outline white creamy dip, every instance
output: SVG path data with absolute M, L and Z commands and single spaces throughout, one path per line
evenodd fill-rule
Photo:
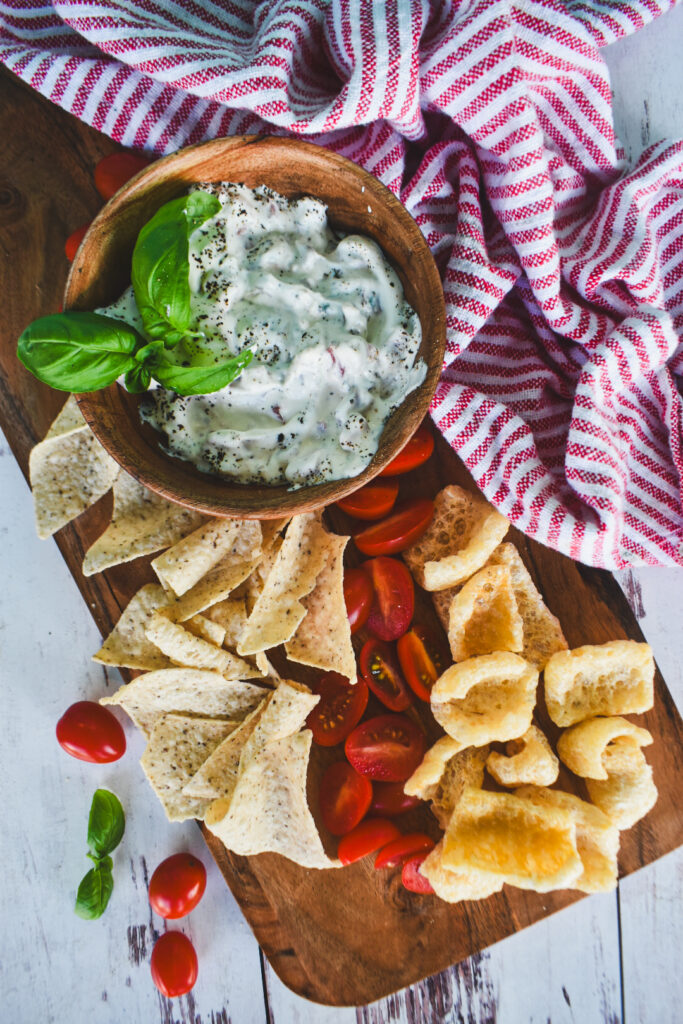
M 254 359 L 232 384 L 213 394 L 183 397 L 157 387 L 146 395 L 141 406 L 141 417 L 166 435 L 168 452 L 210 473 L 225 475 L 237 481 L 298 486 L 354 476 L 370 463 L 389 415 L 424 379 L 427 365 L 416 359 L 421 339 L 420 319 L 405 299 L 399 279 L 376 243 L 361 234 L 341 237 L 329 227 L 324 204 L 310 196 L 290 201 L 267 188 L 221 183 L 195 186 L 218 197 L 222 209 L 193 233 L 190 239 L 191 330 L 202 333 L 201 348 L 219 360 L 251 348 Z M 131 288 L 117 302 L 103 311 L 141 327 Z

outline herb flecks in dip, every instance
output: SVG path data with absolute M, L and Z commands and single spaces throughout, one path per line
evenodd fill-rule
M 220 361 L 250 348 L 254 359 L 229 386 L 211 394 L 183 396 L 158 388 L 143 398 L 141 417 L 166 435 L 168 451 L 210 473 L 225 475 L 239 482 L 299 486 L 355 476 L 370 463 L 389 415 L 424 379 L 427 365 L 415 359 L 422 339 L 418 316 L 405 299 L 399 279 L 374 240 L 358 235 L 339 236 L 328 226 L 325 205 L 310 196 L 290 201 L 264 186 L 252 190 L 239 184 L 200 184 L 196 189 L 217 195 L 222 209 L 190 235 L 189 253 L 192 320 L 189 326 L 203 361 Z M 132 291 L 104 311 L 131 322 L 136 313 Z

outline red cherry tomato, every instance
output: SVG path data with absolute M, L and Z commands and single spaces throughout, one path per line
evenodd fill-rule
M 432 454 L 434 447 L 434 437 L 430 428 L 424 422 L 399 453 L 380 473 L 380 477 L 391 477 L 405 473 L 425 463 Z
M 428 854 L 424 853 L 415 856 L 406 861 L 403 865 L 402 872 L 402 881 L 405 888 L 412 892 L 423 894 L 434 894 L 434 890 L 426 877 L 420 873 L 419 869 Z
M 371 815 L 381 817 L 393 817 L 404 813 L 420 805 L 421 801 L 418 797 L 404 794 L 404 782 L 376 782 L 372 782 L 373 796 L 369 811 Z
M 343 583 L 345 603 L 352 635 L 358 631 L 367 621 L 374 598 L 373 588 L 370 578 L 363 569 L 345 569 Z
M 368 689 L 366 684 L 361 678 L 353 685 L 344 677 L 337 673 L 331 672 L 325 674 L 311 687 L 314 692 L 320 695 L 321 699 L 307 717 L 307 725 L 312 731 L 315 742 L 322 746 L 332 746 L 343 741 L 360 720 L 365 710 L 368 700 Z
M 101 159 L 95 167 L 94 172 L 94 181 L 96 189 L 104 200 L 108 200 L 131 178 L 149 164 L 149 159 L 141 154 L 129 152 L 116 152 Z
M 404 550 L 419 539 L 427 529 L 433 518 L 434 502 L 428 499 L 413 499 L 396 508 L 394 512 L 386 518 L 366 528 L 354 535 L 354 541 L 358 550 L 367 555 L 373 556 L 394 554 Z
M 386 707 L 393 711 L 404 711 L 413 703 L 413 697 L 402 676 L 394 651 L 387 643 L 373 638 L 366 642 L 361 651 L 359 660 L 361 673 L 368 686 Z
M 417 832 L 401 836 L 388 844 L 380 850 L 375 860 L 375 869 L 391 868 L 403 863 L 418 853 L 427 853 L 436 846 L 434 842 L 427 834 Z
M 92 763 L 110 763 L 122 757 L 126 749 L 126 740 L 122 726 L 112 712 L 97 703 L 88 701 L 79 701 L 70 706 L 59 720 L 56 727 L 56 737 L 61 747 L 72 756 L 78 759 Z
M 353 863 L 372 853 L 398 837 L 400 833 L 397 827 L 392 823 L 384 819 L 367 819 L 359 824 L 340 841 L 338 849 L 338 857 L 344 865 Z
M 408 717 L 398 714 L 387 714 L 370 719 L 358 725 L 346 740 L 345 751 L 347 758 L 358 773 L 382 781 L 404 781 L 410 776 L 421 761 L 425 750 L 425 735 Z
M 149 901 L 154 911 L 162 917 L 168 919 L 176 919 L 185 916 L 200 902 L 206 888 L 206 870 L 204 865 L 199 859 L 188 853 L 184 852 L 173 855 L 161 862 L 152 874 L 148 891 Z
M 66 257 L 72 263 L 79 247 L 90 226 L 90 222 L 80 227 L 67 238 L 64 249 Z
M 403 675 L 412 690 L 421 700 L 429 702 L 431 689 L 445 668 L 446 660 L 439 644 L 420 626 L 415 626 L 402 636 L 397 642 L 397 653 Z
M 320 785 L 320 809 L 323 822 L 333 835 L 345 835 L 358 825 L 368 811 L 372 797 L 372 785 L 368 779 L 358 774 L 347 761 L 340 761 L 330 766 L 323 776 Z
M 368 627 L 373 634 L 384 641 L 392 641 L 398 639 L 408 629 L 414 613 L 414 584 L 410 573 L 404 563 L 396 559 L 387 557 L 378 557 L 364 563 L 363 568 L 369 575 L 374 589 L 374 598 L 367 622 Z
M 170 998 L 183 995 L 190 991 L 196 982 L 198 974 L 198 963 L 196 953 L 191 941 L 182 932 L 170 931 L 162 934 L 154 946 L 151 957 L 151 970 L 153 982 L 162 994 Z
M 391 480 L 375 480 L 366 485 L 337 503 L 338 507 L 354 518 L 369 521 L 380 519 L 391 511 L 398 495 L 399 486 L 397 481 Z

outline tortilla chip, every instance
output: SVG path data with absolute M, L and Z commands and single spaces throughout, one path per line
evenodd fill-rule
M 99 651 L 93 656 L 93 660 L 99 663 L 148 671 L 170 667 L 173 663 L 147 637 L 145 631 L 153 613 L 168 602 L 168 595 L 159 584 L 147 584 L 138 591 L 128 604 L 111 633 L 107 637 Z
M 442 590 L 462 582 L 483 566 L 497 545 L 501 542 L 509 527 L 509 522 L 479 494 L 473 494 L 455 485 L 445 487 L 436 497 L 434 517 L 426 532 L 418 541 L 403 552 L 402 556 L 420 585 L 430 591 Z
M 223 643 L 226 647 L 234 649 L 239 641 L 247 619 L 246 603 L 244 597 L 224 599 L 205 609 L 204 615 L 221 626 L 225 632 Z
M 249 560 L 260 554 L 262 537 L 260 523 L 254 520 L 214 519 L 208 521 L 153 560 L 152 567 L 163 586 L 177 596 L 181 596 L 189 590 L 229 553 L 239 560 Z
M 108 527 L 87 552 L 83 564 L 83 574 L 88 576 L 112 566 L 126 562 L 173 544 L 192 530 L 202 521 L 202 515 L 173 503 L 148 490 L 124 472 L 120 471 L 113 485 L 114 503 L 112 520 Z
M 649 644 L 627 640 L 616 640 L 600 645 L 588 645 L 569 651 L 559 651 L 549 659 L 544 672 L 546 702 L 549 715 L 556 724 L 564 727 L 597 715 L 617 715 L 646 712 L 653 704 L 654 659 Z
M 581 777 L 602 780 L 607 780 L 608 776 L 603 760 L 603 755 L 611 743 L 620 740 L 628 740 L 639 747 L 651 744 L 653 740 L 648 730 L 638 727 L 624 718 L 616 716 L 607 718 L 590 718 L 569 728 L 562 733 L 558 742 L 558 753 L 561 759 L 573 773 Z
M 356 663 L 343 588 L 343 554 L 350 537 L 328 535 L 328 559 L 317 577 L 315 586 L 309 594 L 301 598 L 301 603 L 306 610 L 306 614 L 293 636 L 285 645 L 286 654 L 290 660 L 328 671 L 335 671 L 355 683 L 357 676 Z
M 119 472 L 119 466 L 108 454 L 87 426 L 74 398 L 71 394 L 42 441 L 32 448 L 29 458 L 29 473 L 33 498 L 36 527 L 39 538 L 46 539 L 82 513 L 109 491 Z
M 166 714 L 154 725 L 146 748 L 140 762 L 147 777 L 160 800 L 170 821 L 180 821 L 200 816 L 206 808 L 206 802 L 186 796 L 183 792 L 185 786 L 222 740 L 236 728 L 237 723 L 211 718 L 192 717 L 175 714 Z
M 184 793 L 189 796 L 212 801 L 220 801 L 220 808 L 216 806 L 211 815 L 205 813 L 205 821 L 209 824 L 222 818 L 226 813 L 238 779 L 240 759 L 245 746 L 257 725 L 266 707 L 271 695 L 267 695 L 264 699 L 214 751 L 184 788 Z
M 504 566 L 488 566 L 482 569 L 466 582 L 460 591 L 452 600 L 449 612 L 448 638 L 454 662 L 465 661 L 470 657 L 504 651 L 521 652 L 523 645 L 523 625 L 512 588 L 509 569 Z
M 447 827 L 454 810 L 466 787 L 481 788 L 484 778 L 484 767 L 490 746 L 461 748 L 459 744 L 448 735 L 440 739 L 425 755 L 422 763 L 404 785 L 404 791 L 409 795 L 414 795 L 431 802 L 431 810 L 443 829 Z
M 646 761 L 642 751 L 631 737 L 614 740 L 605 750 L 601 759 L 607 774 L 607 781 L 586 779 L 586 786 L 591 801 L 605 813 L 620 830 L 628 829 L 649 812 L 656 802 L 658 794 L 653 778 L 652 768 Z
M 258 598 L 262 592 L 268 577 L 274 565 L 284 540 L 282 536 L 276 536 L 270 546 L 245 582 L 246 591 L 245 598 L 247 614 L 251 614 Z
M 173 619 L 173 607 L 160 609 L 153 613 L 146 630 L 146 637 L 169 657 L 174 664 L 189 668 L 204 669 L 220 672 L 227 679 L 243 679 L 252 677 L 260 673 L 245 661 L 226 650 L 194 634 L 186 628 L 187 623 L 180 624 Z
M 462 901 L 483 899 L 502 889 L 503 882 L 486 874 L 480 874 L 474 869 L 466 873 L 456 873 L 448 869 L 443 862 L 444 840 L 442 839 L 426 857 L 418 871 L 427 878 L 438 897 L 449 903 L 457 903 Z
M 208 717 L 218 717 L 233 720 L 241 720 L 259 704 L 267 693 L 262 687 L 244 681 L 229 681 L 216 672 L 182 668 L 172 668 L 147 673 L 139 676 L 130 683 L 119 688 L 115 693 L 100 700 L 101 705 L 120 705 L 143 732 L 149 736 L 156 721 L 170 712 Z
M 539 786 L 550 786 L 557 780 L 559 773 L 559 762 L 545 735 L 537 726 L 532 724 L 528 730 L 517 740 L 509 742 L 506 747 L 506 754 L 491 752 L 486 762 L 486 767 L 490 774 L 500 785 L 511 787 L 526 785 Z
M 200 614 L 193 616 L 182 624 L 184 629 L 196 637 L 202 639 L 211 644 L 217 647 L 222 647 L 225 639 L 225 628 L 211 619 Z
M 272 569 L 249 617 L 237 651 L 242 656 L 276 647 L 291 638 L 307 612 L 300 600 L 311 592 L 318 576 L 337 544 L 322 526 L 319 513 L 307 513 L 293 517 Z

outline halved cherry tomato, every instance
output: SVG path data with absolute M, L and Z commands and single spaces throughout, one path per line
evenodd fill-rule
M 321 779 L 319 796 L 321 816 L 325 825 L 333 835 L 344 835 L 357 826 L 367 813 L 372 797 L 372 785 L 368 779 L 358 774 L 347 761 L 340 761 L 330 766 Z
M 361 673 L 368 686 L 384 705 L 392 711 L 404 711 L 413 703 L 413 697 L 401 674 L 397 659 L 392 647 L 380 640 L 373 638 L 366 642 L 361 651 L 359 660 Z
M 61 747 L 72 756 L 78 759 L 92 763 L 110 763 L 122 757 L 126 749 L 126 740 L 122 726 L 109 709 L 91 701 L 79 701 L 70 706 L 59 720 L 56 727 L 56 737 Z
M 373 816 L 386 817 L 393 817 L 404 813 L 418 806 L 422 802 L 418 797 L 405 794 L 403 782 L 376 782 L 372 782 L 373 796 L 369 811 Z
M 80 227 L 67 238 L 64 249 L 66 257 L 72 263 L 79 247 L 90 226 L 90 222 Z
M 415 832 L 401 836 L 381 848 L 375 860 L 375 869 L 391 868 L 403 863 L 418 853 L 426 853 L 435 847 L 434 841 L 424 833 Z
M 363 568 L 357 569 L 345 569 L 343 583 L 345 604 L 352 634 L 358 631 L 366 622 L 369 616 L 374 596 L 372 582 Z
M 371 521 L 380 519 L 391 511 L 398 495 L 399 486 L 397 481 L 391 480 L 374 480 L 350 495 L 342 499 L 337 503 L 338 507 L 352 517 L 357 519 Z
M 354 541 L 358 550 L 365 554 L 373 556 L 394 554 L 404 550 L 420 538 L 427 529 L 433 519 L 434 503 L 429 499 L 413 499 L 396 508 L 394 512 L 386 518 L 366 528 L 354 535 Z
M 423 894 L 434 894 L 434 890 L 426 877 L 419 872 L 420 867 L 428 854 L 425 853 L 416 855 L 405 862 L 402 869 L 402 882 L 405 888 L 412 892 Z
M 391 477 L 405 473 L 425 463 L 432 454 L 434 447 L 434 437 L 430 428 L 423 423 L 398 454 L 380 473 L 380 477 Z
M 385 819 L 367 819 L 359 824 L 340 841 L 338 849 L 338 857 L 344 865 L 353 863 L 372 853 L 398 837 L 400 833 L 396 826 Z
M 101 159 L 94 168 L 94 181 L 96 189 L 104 200 L 108 200 L 130 179 L 149 164 L 149 159 L 141 154 L 129 152 L 116 152 Z
M 363 570 L 369 574 L 374 591 L 374 598 L 367 622 L 368 627 L 374 635 L 385 641 L 397 640 L 408 629 L 414 613 L 414 586 L 411 574 L 403 562 L 386 556 L 372 559 L 364 563 Z
M 361 678 L 353 685 L 344 677 L 337 673 L 331 672 L 322 676 L 310 688 L 322 698 L 307 717 L 307 725 L 312 731 L 315 742 L 322 746 L 332 746 L 343 741 L 360 720 L 365 710 L 368 700 L 368 689 L 366 684 Z
M 151 960 L 151 971 L 153 982 L 162 994 L 170 998 L 183 995 L 190 991 L 196 982 L 198 974 L 198 966 L 197 955 L 190 939 L 181 932 L 171 931 L 161 934 L 152 951 Z
M 168 919 L 177 919 L 186 915 L 199 904 L 206 887 L 206 869 L 201 860 L 186 852 L 182 852 L 169 857 L 160 863 L 153 873 L 149 884 L 148 897 L 153 910 L 162 917 Z
M 437 642 L 419 625 L 414 627 L 398 639 L 397 648 L 398 657 L 403 675 L 413 691 L 421 700 L 429 702 L 431 688 L 445 669 L 446 661 Z
M 381 781 L 403 781 L 409 777 L 421 761 L 425 750 L 425 736 L 415 723 L 405 716 L 398 714 L 387 714 L 370 719 L 358 725 L 345 741 L 345 752 L 348 760 L 359 773 Z

